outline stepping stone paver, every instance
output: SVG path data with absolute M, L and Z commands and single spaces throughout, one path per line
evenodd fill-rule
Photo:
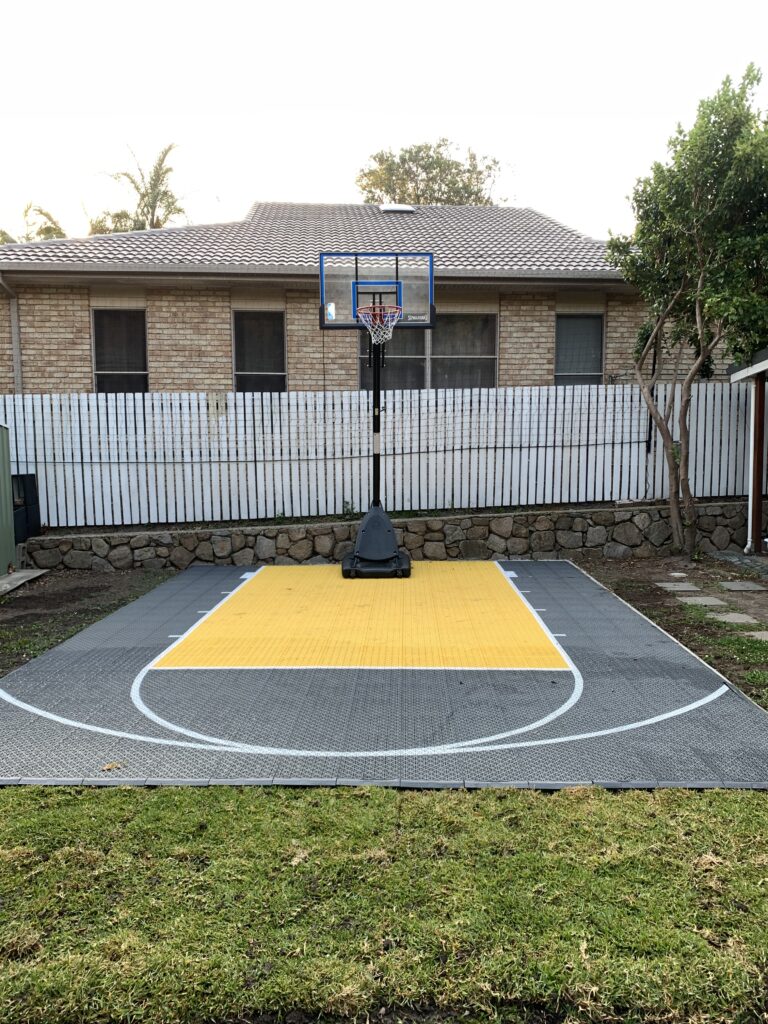
M 768 642 L 768 633 L 767 629 L 762 631 L 746 632 L 742 635 L 748 636 L 755 639 L 763 641 Z
M 689 582 L 657 582 L 656 585 L 660 588 L 672 592 L 691 592 L 698 591 L 701 589 L 694 584 Z
M 757 583 L 749 581 L 735 581 L 731 582 L 723 582 L 720 584 L 724 589 L 737 592 L 740 591 L 766 591 L 766 587 Z
M 679 597 L 678 600 L 686 604 L 694 606 L 721 607 L 727 607 L 727 603 L 717 598 L 704 595 L 700 596 L 694 596 L 690 597 L 686 596 Z
M 721 622 L 733 624 L 757 624 L 758 620 L 747 614 L 736 612 L 719 613 L 711 612 L 708 617 Z

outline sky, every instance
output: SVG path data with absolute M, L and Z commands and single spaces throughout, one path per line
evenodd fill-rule
M 768 73 L 768 2 L 753 0 L 659 0 L 559 2 L 391 0 L 379 7 L 342 0 L 275 2 L 135 0 L 131 3 L 30 0 L 3 9 L 1 70 L 4 88 L 0 169 L 0 226 L 15 236 L 22 230 L 22 210 L 29 201 L 49 209 L 71 236 L 86 235 L 89 215 L 130 205 L 130 193 L 110 176 L 116 171 L 150 166 L 163 145 L 175 143 L 172 180 L 186 213 L 177 223 L 209 223 L 241 219 L 253 201 L 359 202 L 355 178 L 373 152 L 448 137 L 459 149 L 497 158 L 503 167 L 493 197 L 506 205 L 533 207 L 597 239 L 633 229 L 629 197 L 634 181 L 666 154 L 666 142 L 678 123 L 691 125 L 699 100 L 714 93 L 726 74 L 737 80 L 751 61 Z M 768 108 L 768 82 L 758 92 L 758 106 Z

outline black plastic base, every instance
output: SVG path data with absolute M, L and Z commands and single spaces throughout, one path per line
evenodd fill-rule
M 351 554 L 345 557 L 342 562 L 342 575 L 346 578 L 377 578 L 408 577 L 411 571 L 411 560 L 408 553 L 398 550 L 394 529 L 388 517 L 380 505 L 372 505 L 360 524 L 354 550 Z
M 347 555 L 342 561 L 342 574 L 344 578 L 408 578 L 411 574 L 411 558 L 406 554 L 399 551 L 396 557 L 385 562 L 357 559 L 354 554 Z

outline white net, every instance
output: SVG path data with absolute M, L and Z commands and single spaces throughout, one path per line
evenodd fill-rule
M 373 344 L 380 345 L 391 339 L 395 326 L 402 315 L 402 307 L 395 305 L 371 305 L 358 307 L 357 312 L 359 320 L 369 331 Z

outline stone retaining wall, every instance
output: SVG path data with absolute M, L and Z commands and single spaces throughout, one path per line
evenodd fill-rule
M 559 511 L 549 510 L 394 520 L 399 544 L 409 551 L 413 560 L 478 559 L 513 557 L 548 558 L 567 557 L 586 549 L 610 558 L 649 557 L 669 553 L 671 533 L 668 508 L 652 506 L 624 508 L 588 508 Z M 26 545 L 28 553 L 36 567 L 90 569 L 109 572 L 115 569 L 176 567 L 182 569 L 192 564 L 318 564 L 338 561 L 352 549 L 357 523 L 311 523 L 304 525 L 161 530 L 31 538 Z M 699 550 L 705 553 L 717 550 L 742 551 L 746 540 L 746 512 L 744 502 L 703 505 L 699 510 Z

